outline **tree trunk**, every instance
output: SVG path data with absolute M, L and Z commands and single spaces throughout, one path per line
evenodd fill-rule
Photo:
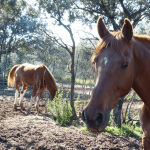
M 70 104 L 72 108 L 73 116 L 78 122 L 78 116 L 77 118 L 76 111 L 74 105 L 74 90 L 75 78 L 74 65 L 74 54 L 72 54 L 71 58 L 72 62 L 71 67 L 71 97 Z
M 2 67 L 1 69 L 2 65 L 1 65 L 0 66 L 0 76 L 2 73 Z M 1 64 L 1 54 L 2 55 L 0 51 L 0 64 Z
M 124 97 L 122 98 L 120 98 L 118 104 L 117 105 L 113 110 L 113 119 L 115 123 L 116 123 L 119 128 L 121 128 L 121 115 L 122 107 L 124 99 Z

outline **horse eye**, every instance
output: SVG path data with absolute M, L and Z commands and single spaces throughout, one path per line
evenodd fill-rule
M 123 63 L 121 67 L 122 69 L 126 69 L 128 67 L 129 63 L 128 62 L 124 62 L 126 63 Z

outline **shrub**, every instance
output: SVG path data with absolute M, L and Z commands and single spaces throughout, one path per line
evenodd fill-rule
M 47 106 L 47 109 L 52 113 L 52 117 L 55 121 L 56 120 L 57 123 L 64 126 L 70 124 L 71 124 L 71 123 L 73 119 L 72 109 L 68 100 L 67 99 L 65 100 L 62 99 L 63 93 L 63 89 L 61 93 L 58 92 L 53 100 L 54 101 L 50 101 Z M 66 97 L 68 97 L 68 95 L 69 91 L 68 90 Z

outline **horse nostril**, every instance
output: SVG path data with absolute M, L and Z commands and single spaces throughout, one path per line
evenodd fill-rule
M 85 111 L 84 109 L 82 112 L 82 115 L 81 119 L 86 123 L 87 123 Z
M 99 126 L 100 125 L 103 123 L 103 114 L 102 113 L 98 113 L 95 118 L 96 124 L 97 125 Z

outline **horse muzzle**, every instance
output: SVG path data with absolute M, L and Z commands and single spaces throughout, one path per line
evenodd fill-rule
M 110 116 L 110 110 L 109 113 L 103 114 L 102 112 L 98 111 L 97 110 L 93 118 L 90 118 L 87 114 L 85 108 L 82 112 L 82 119 L 86 124 L 88 129 L 94 132 L 103 132 L 109 120 Z

